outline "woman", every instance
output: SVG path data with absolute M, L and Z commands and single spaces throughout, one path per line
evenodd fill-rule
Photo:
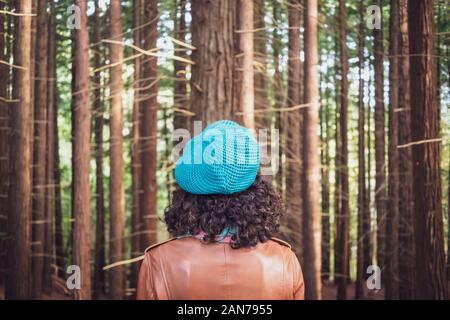
M 147 248 L 140 271 L 137 294 L 137 299 L 304 299 L 304 285 L 302 272 L 298 261 L 289 244 L 272 236 L 278 231 L 283 206 L 281 199 L 271 186 L 258 175 L 259 165 L 259 146 L 250 131 L 231 121 L 222 120 L 211 124 L 199 135 L 190 140 L 185 147 L 175 169 L 175 178 L 179 186 L 174 193 L 173 200 L 165 214 L 165 220 L 169 232 L 174 238 Z

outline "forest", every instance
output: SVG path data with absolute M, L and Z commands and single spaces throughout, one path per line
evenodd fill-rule
M 300 261 L 305 279 L 306 299 L 450 299 L 450 1 L 446 0 L 15 0 L 0 0 L 0 299 L 98 299 L 134 299 L 139 268 L 146 247 L 169 238 L 163 218 L 175 187 L 173 152 L 180 142 L 180 133 L 194 134 L 215 120 L 231 119 L 253 130 L 261 145 L 263 176 L 280 193 L 286 208 L 278 237 L 289 242 Z M 81 285 L 73 281 L 73 274 L 80 274 Z

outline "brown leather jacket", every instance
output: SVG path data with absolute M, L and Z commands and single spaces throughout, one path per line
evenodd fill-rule
M 260 243 L 252 248 L 233 249 L 227 243 L 205 243 L 195 238 L 188 237 L 177 239 L 172 239 L 152 246 L 147 249 L 140 271 L 138 282 L 137 299 L 153 299 L 157 300 L 176 299 L 274 299 L 304 299 L 304 282 L 300 265 L 289 244 L 281 240 L 274 238 L 264 243 Z

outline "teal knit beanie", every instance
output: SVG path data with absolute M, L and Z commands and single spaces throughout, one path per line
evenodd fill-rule
M 232 121 L 226 120 L 220 120 L 209 125 L 198 135 L 189 140 L 185 146 L 182 155 L 177 161 L 175 169 L 175 178 L 179 186 L 184 190 L 193 194 L 231 194 L 245 190 L 253 184 L 260 166 L 259 144 L 249 130 Z

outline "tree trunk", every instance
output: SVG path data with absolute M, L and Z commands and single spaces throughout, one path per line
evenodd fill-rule
M 95 84 L 94 94 L 94 123 L 95 145 L 94 149 L 96 168 L 96 186 L 95 190 L 96 194 L 96 206 L 95 245 L 94 287 L 93 289 L 94 299 L 100 299 L 105 292 L 105 274 L 102 268 L 105 264 L 105 219 L 104 196 L 103 161 L 103 136 L 104 114 L 104 103 L 102 95 L 102 79 L 100 71 L 95 71 L 93 80 Z M 99 43 L 101 40 L 99 1 L 95 1 L 94 24 L 92 43 Z M 102 65 L 100 48 L 95 51 L 93 60 L 94 68 L 97 69 Z
M 192 67 L 190 104 L 196 120 L 203 120 L 203 125 L 221 119 L 230 119 L 234 117 L 232 104 L 233 100 L 234 44 L 233 40 L 234 28 L 234 1 L 220 0 L 213 1 L 197 0 L 192 0 L 191 4 L 192 24 L 192 45 L 196 48 L 192 53 L 192 60 L 196 63 Z M 205 47 L 205 43 L 210 44 Z
M 340 190 L 338 200 L 340 203 L 340 211 L 337 217 L 339 229 L 338 230 L 339 235 L 338 250 L 337 256 L 339 269 L 337 270 L 338 276 L 338 299 L 346 300 L 346 288 L 349 277 L 349 251 L 350 247 L 349 242 L 349 191 L 348 168 L 348 139 L 347 135 L 348 101 L 348 80 L 347 76 L 349 67 L 348 64 L 348 50 L 346 42 L 347 31 L 345 4 L 345 0 L 339 0 L 339 38 L 341 86 L 340 95 L 339 137 L 341 141 L 339 156 L 340 160 L 339 162 L 341 167 L 339 171 L 339 176 Z
M 123 128 L 122 103 L 123 82 L 122 77 L 123 72 L 122 67 L 123 53 L 123 49 L 122 45 L 116 44 L 110 44 L 110 62 L 115 65 L 110 68 L 110 157 L 111 164 L 110 187 L 110 247 L 109 264 L 124 260 L 124 238 L 125 216 L 124 183 L 123 137 L 122 132 Z M 109 278 L 110 298 L 116 300 L 123 299 L 124 295 L 125 275 L 123 265 L 110 269 Z M 112 0 L 110 8 L 110 37 L 115 41 L 121 41 L 122 27 L 122 10 L 120 0 Z
M 367 88 L 368 92 L 368 102 L 366 122 L 367 122 L 366 138 L 367 144 L 367 171 L 366 180 L 367 184 L 366 193 L 366 202 L 365 200 L 366 207 L 365 211 L 367 220 L 366 221 L 366 229 L 368 233 L 367 241 L 364 245 L 365 252 L 364 257 L 365 261 L 363 265 L 368 266 L 372 265 L 375 253 L 373 244 L 376 242 L 376 233 L 372 230 L 371 226 L 372 222 L 371 209 L 371 200 L 372 198 L 371 193 L 372 165 L 372 153 L 371 149 L 372 143 L 371 139 L 372 137 L 371 123 L 373 118 L 370 106 L 371 104 L 371 79 L 369 76 Z M 371 71 L 371 64 L 369 61 L 367 64 L 369 71 Z
M 31 105 L 34 114 L 35 106 L 35 96 L 36 74 L 37 64 L 36 60 L 36 56 L 37 50 L 36 51 L 37 35 L 37 11 L 38 1 L 32 1 L 32 12 L 34 15 L 32 19 L 31 30 L 31 36 L 30 57 L 31 65 L 30 69 L 31 85 Z M 33 113 L 32 131 L 33 137 L 31 147 L 31 163 L 34 164 L 34 146 L 35 122 L 34 115 Z M 34 212 L 34 208 L 32 207 L 31 226 L 31 236 L 33 240 L 33 226 Z M 32 183 L 34 183 L 33 176 L 32 177 Z M 32 166 L 32 173 L 33 171 L 33 164 Z M 32 197 L 32 205 L 33 207 L 33 201 Z
M 399 259 L 398 252 L 399 248 L 398 246 L 399 210 L 398 206 L 399 196 L 398 147 L 398 125 L 397 121 L 398 105 L 398 58 L 399 50 L 398 46 L 399 36 L 399 0 L 391 0 L 389 36 L 389 82 L 390 86 L 389 99 L 389 165 L 389 184 L 388 188 L 389 196 L 389 209 L 387 213 L 386 226 L 386 241 L 385 246 L 386 250 L 385 257 L 387 276 L 385 297 L 390 300 L 399 298 L 399 274 L 398 269 Z
M 187 114 L 182 112 L 189 110 L 189 102 L 187 92 L 187 88 L 186 67 L 185 63 L 174 59 L 174 75 L 175 79 L 174 84 L 174 105 L 176 109 L 174 113 L 174 129 L 182 128 L 189 129 L 189 121 L 190 119 Z M 187 27 L 186 24 L 186 4 L 187 0 L 175 0 L 176 4 L 175 17 L 175 38 L 183 42 L 186 42 Z M 186 49 L 182 46 L 175 44 L 176 55 L 183 58 L 187 58 Z
M 293 249 L 300 261 L 303 262 L 303 230 L 302 203 L 301 198 L 302 193 L 301 184 L 301 167 L 302 167 L 300 134 L 301 126 L 301 116 L 299 108 L 288 112 L 287 117 L 288 126 L 286 136 L 286 155 L 287 161 L 286 184 L 286 205 L 287 213 L 284 226 L 287 240 L 293 245 Z M 288 7 L 289 37 L 288 41 L 288 94 L 287 101 L 288 107 L 292 107 L 300 105 L 301 101 L 300 83 L 301 79 L 300 51 L 300 25 L 301 7 L 300 2 L 298 0 L 289 2 Z
M 414 253 L 414 234 L 413 203 L 412 192 L 413 188 L 412 169 L 412 157 L 411 148 L 398 148 L 399 168 L 399 195 L 399 258 L 399 273 L 400 277 L 399 286 L 399 299 L 414 299 L 415 266 Z M 410 121 L 410 115 L 411 111 L 410 104 L 409 51 L 408 24 L 408 0 L 400 0 L 399 8 L 400 38 L 399 53 L 399 91 L 398 95 L 399 99 L 398 106 L 399 110 L 397 118 L 398 124 L 398 144 L 403 145 L 411 142 Z
M 448 234 L 449 235 L 447 239 L 447 248 L 448 248 L 450 248 L 450 164 L 449 162 L 448 181 L 448 187 L 447 185 L 448 191 L 447 206 L 448 212 L 447 216 L 448 218 L 447 222 Z M 449 280 L 450 278 L 450 250 L 448 249 L 447 256 L 447 276 Z M 450 74 L 450 59 L 448 59 L 447 62 L 447 69 L 449 76 Z M 446 50 L 446 54 L 448 58 L 449 55 L 449 50 L 450 44 L 448 44 Z M 448 78 L 448 85 L 450 89 L 450 75 Z
M 334 220 L 333 231 L 334 253 L 334 281 L 337 285 L 340 274 L 341 263 L 340 262 L 340 253 L 339 246 L 341 241 L 340 238 L 340 226 L 342 219 L 340 219 L 341 205 L 340 197 L 341 189 L 341 177 L 340 173 L 341 167 L 341 159 L 340 155 L 341 149 L 341 142 L 339 129 L 340 115 L 340 98 L 341 86 L 336 85 L 335 100 L 335 138 L 335 148 L 334 167 L 335 179 L 333 200 L 334 204 Z M 338 84 L 338 77 L 341 71 L 339 53 L 340 49 L 339 44 L 339 29 L 334 33 L 335 43 L 335 58 L 334 65 L 335 69 L 333 83 Z
M 330 127 L 329 120 L 330 122 L 330 117 L 329 113 L 330 109 L 329 104 L 330 91 L 327 87 L 324 94 L 325 96 L 325 105 L 321 105 L 321 126 L 320 128 L 322 140 L 321 157 L 321 191 L 322 200 L 321 204 L 322 212 L 322 241 L 321 245 L 322 267 L 322 280 L 324 281 L 329 280 L 331 271 L 330 262 L 331 235 L 330 232 L 330 158 L 329 149 Z M 328 79 L 325 75 L 324 79 L 328 84 Z
M 14 64 L 23 67 L 14 69 L 12 99 L 16 100 L 11 109 L 11 125 L 12 133 L 10 146 L 11 166 L 11 180 L 8 197 L 9 201 L 7 227 L 9 239 L 6 263 L 7 267 L 7 276 L 5 290 L 5 299 L 31 299 L 30 287 L 31 265 L 30 229 L 31 215 L 31 194 L 32 190 L 31 177 L 31 159 L 32 117 L 33 111 L 31 105 L 31 76 L 30 72 L 31 66 L 31 20 L 32 0 L 19 0 L 16 5 L 16 12 L 27 14 L 16 18 L 14 49 Z
M 375 85 L 375 150 L 376 172 L 375 196 L 377 216 L 377 262 L 382 271 L 385 267 L 385 252 L 386 230 L 386 177 L 385 172 L 386 168 L 385 149 L 385 113 L 383 97 L 384 92 L 383 87 L 384 80 L 383 73 L 384 68 L 383 63 L 384 50 L 383 41 L 383 33 L 382 29 L 374 29 L 374 63 Z M 377 0 L 376 4 L 381 7 L 381 0 Z
M 320 218 L 320 162 L 317 150 L 319 149 L 319 139 L 317 134 L 319 122 L 319 96 L 318 63 L 318 44 L 317 21 L 318 12 L 317 5 L 317 0 L 307 0 L 305 8 L 305 75 L 304 94 L 305 102 L 308 106 L 304 113 L 303 132 L 304 145 L 303 156 L 304 171 L 303 175 L 304 179 L 303 186 L 304 221 L 303 225 L 304 239 L 304 258 L 305 284 L 306 290 L 305 295 L 306 299 L 314 300 L 321 299 L 321 250 L 320 243 L 321 239 Z
M 239 0 L 239 40 L 240 54 L 242 54 L 242 81 L 239 100 L 240 105 L 239 110 L 243 112 L 243 122 L 244 126 L 251 129 L 255 129 L 254 118 L 254 83 L 253 60 L 254 53 L 253 34 L 253 0 Z
M 79 6 L 80 10 L 80 29 L 74 29 L 74 44 L 75 54 L 72 68 L 74 69 L 73 115 L 73 140 L 72 163 L 73 167 L 72 188 L 72 215 L 74 219 L 73 228 L 73 246 L 72 250 L 73 258 L 72 264 L 79 266 L 81 274 L 81 288 L 75 292 L 76 299 L 91 299 L 91 293 L 90 246 L 90 220 L 91 216 L 90 193 L 89 176 L 91 119 L 89 97 L 89 37 L 87 23 L 87 3 L 83 0 L 75 0 L 75 5 Z
M 48 78 L 47 83 L 48 87 L 47 92 L 47 128 L 46 173 L 46 184 L 47 184 L 45 217 L 46 221 L 45 228 L 45 242 L 44 253 L 45 251 L 44 262 L 43 289 L 46 294 L 51 294 L 52 286 L 52 281 L 51 277 L 52 271 L 52 266 L 56 261 L 54 255 L 54 228 L 55 194 L 55 183 L 54 179 L 55 161 L 55 128 L 56 92 L 56 52 L 57 48 L 56 41 L 56 11 L 54 1 L 50 1 L 50 13 L 48 25 Z
M 134 61 L 134 90 L 132 118 L 131 164 L 132 178 L 132 205 L 131 228 L 131 259 L 141 255 L 140 237 L 140 232 L 142 228 L 140 216 L 140 203 L 141 179 L 140 128 L 141 124 L 140 101 L 141 91 L 140 93 L 141 77 L 141 58 L 137 57 Z M 140 27 L 142 19 L 142 0 L 133 0 L 133 37 L 134 45 L 141 47 L 142 32 Z M 139 263 L 133 263 L 130 267 L 130 288 L 137 289 L 137 283 L 139 268 Z
M 48 34 L 43 30 L 48 30 L 47 25 L 48 21 L 47 12 L 47 0 L 39 0 L 37 10 L 37 30 L 42 30 L 39 34 L 39 41 L 37 41 L 36 52 L 35 94 L 34 137 L 33 178 L 33 246 L 32 269 L 33 275 L 32 279 L 33 289 L 32 291 L 34 299 L 40 299 L 42 295 L 43 279 L 43 270 L 45 237 L 46 223 L 47 225 L 45 204 L 46 194 L 46 155 L 47 107 L 47 100 L 48 44 Z
M 267 69 L 267 52 L 266 48 L 267 42 L 266 25 L 264 19 L 266 12 L 265 0 L 258 0 L 254 1 L 253 20 L 253 26 L 254 30 L 253 34 L 254 48 L 254 106 L 255 110 L 260 110 L 264 112 L 260 114 L 255 114 L 255 126 L 258 128 L 270 128 L 271 120 L 270 106 L 268 99 L 268 87 L 267 83 L 268 78 Z
M 158 111 L 157 98 L 158 89 L 157 82 L 157 57 L 145 56 L 142 67 L 142 77 L 146 80 L 142 82 L 142 87 L 145 92 L 141 102 L 143 111 L 141 132 L 142 178 L 141 216 L 140 217 L 144 227 L 141 240 L 141 252 L 146 247 L 156 242 L 157 212 L 157 183 L 156 179 L 157 161 L 157 109 Z M 144 20 L 147 24 L 143 29 L 143 44 L 144 50 L 149 50 L 156 47 L 158 14 L 157 0 L 145 1 L 144 14 Z
M 58 125 L 58 91 L 56 86 L 55 89 L 55 95 L 54 102 L 55 100 L 54 123 L 54 135 L 55 139 L 54 158 L 55 163 L 53 175 L 54 175 L 55 191 L 55 217 L 54 235 L 55 249 L 57 270 L 57 275 L 61 278 L 65 278 L 66 274 L 65 263 L 64 244 L 63 239 L 62 207 L 61 194 L 61 180 L 60 163 L 59 148 Z M 56 84 L 56 78 L 55 81 Z
M 364 94 L 364 81 L 363 77 L 364 61 L 364 30 L 365 26 L 364 17 L 365 12 L 364 7 L 364 2 L 360 0 L 359 9 L 359 16 L 358 49 L 359 78 L 358 97 L 358 193 L 357 206 L 358 210 L 357 215 L 357 270 L 355 296 L 356 299 L 363 299 L 365 295 L 364 291 L 365 281 L 365 270 L 368 266 L 364 264 L 366 260 L 364 256 L 366 252 L 365 248 L 366 238 L 371 236 L 367 232 L 366 225 L 366 209 L 365 160 L 365 140 L 364 129 L 365 117 Z
M 9 97 L 10 78 L 8 65 L 0 64 L 0 82 L 3 86 L 0 86 L 0 286 L 4 285 L 6 263 L 6 241 L 7 207 L 7 199 L 10 176 L 9 168 L 10 128 L 9 124 L 10 112 L 10 103 L 7 101 Z M 0 61 L 9 61 L 10 58 L 7 52 L 9 44 L 8 38 L 4 35 L 9 35 L 9 31 L 7 27 L 7 16 L 0 13 Z M 0 2 L 0 10 L 5 10 L 6 7 L 4 2 Z
M 434 45 L 433 4 L 433 0 L 409 1 L 408 14 L 409 21 L 415 21 L 409 24 L 409 39 L 415 39 L 410 42 L 411 128 L 412 141 L 419 143 L 412 146 L 413 162 L 413 180 L 419 183 L 414 183 L 414 210 L 416 254 L 416 297 L 420 299 L 448 299 L 448 293 L 447 277 L 445 269 L 444 237 L 442 215 L 442 194 L 440 176 L 440 142 L 426 140 L 439 138 L 439 123 L 436 92 L 436 74 L 434 58 Z
M 57 271 L 57 275 L 61 278 L 65 278 L 66 274 L 65 263 L 65 254 L 64 249 L 63 228 L 62 206 L 61 187 L 61 174 L 60 167 L 59 144 L 58 112 L 58 97 L 59 97 L 56 74 L 53 85 L 55 86 L 54 91 L 54 117 L 53 121 L 54 125 L 54 141 L 55 145 L 54 150 L 54 159 L 55 163 L 53 172 L 55 187 L 55 200 L 54 204 L 55 208 L 54 231 L 54 237 Z M 55 37 L 55 41 L 53 43 L 54 48 L 53 49 L 56 56 L 57 54 L 57 37 Z M 56 18 L 54 22 L 56 27 Z M 57 63 L 56 57 L 55 62 L 57 66 Z
M 285 166 L 283 162 L 283 155 L 286 148 L 285 139 L 286 141 L 286 113 L 278 110 L 284 106 L 285 94 L 285 89 L 283 83 L 283 75 L 280 69 L 280 56 L 282 48 L 282 37 L 278 28 L 279 28 L 278 22 L 280 18 L 280 10 L 282 7 L 277 5 L 276 1 L 273 0 L 272 6 L 273 14 L 273 20 L 274 26 L 272 36 L 273 57 L 274 77 L 273 81 L 274 85 L 273 90 L 275 93 L 274 109 L 277 110 L 275 128 L 279 130 L 280 141 L 279 148 L 279 167 L 276 178 L 277 189 L 283 199 L 285 199 L 284 196 Z M 259 88 L 258 81 L 256 81 L 256 88 Z M 255 98 L 258 99 L 258 94 Z

